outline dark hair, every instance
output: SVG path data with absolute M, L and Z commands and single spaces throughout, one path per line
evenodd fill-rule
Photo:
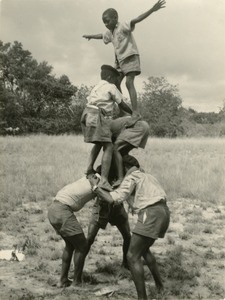
M 110 77 L 115 79 L 118 78 L 118 77 L 120 74 L 116 69 L 109 65 L 102 65 L 101 68 L 101 79 L 103 80 L 107 80 L 107 77 L 110 76 Z
M 136 166 L 134 167 L 140 168 L 140 165 L 137 159 L 133 156 L 129 155 L 126 155 L 122 157 L 124 166 L 131 168 L 131 167 Z
M 118 13 L 114 8 L 110 8 L 106 10 L 105 10 L 102 15 L 102 17 L 106 14 L 107 14 L 111 17 L 115 17 L 118 18 Z

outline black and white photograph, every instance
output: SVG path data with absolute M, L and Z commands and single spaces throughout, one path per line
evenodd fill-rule
M 0 264 L 0 300 L 96 300 L 101 299 L 124 300 L 177 300 L 184 299 L 225 300 L 225 37 L 225 0 L 0 0 Z

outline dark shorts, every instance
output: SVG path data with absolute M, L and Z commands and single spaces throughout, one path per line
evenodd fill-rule
M 170 219 L 170 213 L 167 205 L 166 204 L 165 200 L 162 200 L 140 211 L 138 215 L 138 220 L 132 232 L 143 236 L 149 237 L 153 239 L 162 238 L 164 237 L 169 225 Z
M 132 55 L 119 62 L 116 59 L 115 67 L 118 71 L 124 73 L 122 74 L 126 75 L 129 73 L 135 73 L 135 75 L 139 75 L 141 73 L 140 60 L 140 59 L 139 55 Z
M 144 149 L 146 145 L 148 139 L 149 133 L 149 126 L 147 122 L 143 121 L 137 121 L 134 126 L 128 128 L 124 128 L 118 136 L 116 140 L 121 140 L 125 141 L 130 144 L 136 148 L 138 148 L 139 147 Z
M 50 223 L 58 234 L 65 238 L 65 237 L 77 235 L 83 233 L 83 231 L 79 223 L 74 214 L 73 210 L 68 206 L 62 203 L 57 200 L 55 200 L 50 206 L 48 209 L 48 218 L 50 222 Z
M 123 224 L 128 221 L 128 216 L 126 212 L 122 203 L 117 205 L 113 206 L 97 199 L 93 206 L 91 219 L 90 222 L 92 224 L 97 224 L 100 228 L 105 229 L 108 223 L 109 223 L 113 226 L 117 226 L 118 225 Z
M 112 142 L 111 138 L 112 134 L 110 129 L 111 117 L 109 116 L 105 116 L 100 109 L 89 108 L 85 108 L 82 115 L 81 120 L 81 125 L 85 143 L 108 142 Z

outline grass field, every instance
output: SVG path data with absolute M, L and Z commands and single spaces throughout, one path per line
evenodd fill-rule
M 1 172 L 0 181 L 1 190 L 0 211 L 0 250 L 10 249 L 15 245 L 22 246 L 26 244 L 25 260 L 20 262 L 0 260 L 0 299 L 50 299 L 54 300 L 75 299 L 97 299 L 96 292 L 106 287 L 114 291 L 110 299 L 136 299 L 136 292 L 129 273 L 120 268 L 122 256 L 122 239 L 116 228 L 108 225 L 105 231 L 101 230 L 86 260 L 84 271 L 83 288 L 61 289 L 55 287 L 59 276 L 63 243 L 55 233 L 47 219 L 47 208 L 57 191 L 65 185 L 83 176 L 91 146 L 84 143 L 82 137 L 73 135 L 57 136 L 38 135 L 22 137 L 0 137 Z M 171 211 L 171 223 L 165 238 L 156 242 L 152 249 L 158 261 L 165 286 L 164 299 L 225 299 L 225 241 L 225 139 L 160 139 L 150 138 L 145 150 L 133 150 L 132 154 L 136 156 L 145 170 L 159 179 L 168 196 L 168 204 Z M 92 205 L 91 201 L 79 212 L 78 217 L 86 234 Z M 156 298 L 156 293 L 153 281 L 146 267 L 146 279 L 149 298 Z M 131 228 L 135 221 L 135 217 L 129 215 Z M 100 299 L 107 299 L 105 295 Z

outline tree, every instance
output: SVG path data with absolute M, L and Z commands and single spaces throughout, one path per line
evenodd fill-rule
M 0 57 L 1 79 L 1 88 L 2 98 L 0 104 L 1 113 L 4 119 L 4 126 L 14 126 L 16 124 L 25 132 L 36 132 L 59 133 L 68 131 L 66 123 L 69 116 L 68 111 L 72 101 L 72 97 L 75 95 L 77 88 L 71 84 L 69 79 L 65 74 L 58 78 L 51 74 L 53 68 L 46 61 L 39 63 L 34 59 L 29 51 L 23 49 L 22 44 L 18 42 L 4 44 L 0 40 Z M 15 114 L 14 107 L 17 107 L 19 113 Z
M 220 136 L 225 136 L 225 99 L 223 102 L 223 106 L 220 110 L 219 114 L 220 124 Z
M 74 122 L 74 125 L 76 129 L 75 131 L 77 132 L 81 132 L 81 126 L 80 122 L 81 116 L 87 102 L 87 96 L 89 95 L 92 88 L 93 87 L 88 87 L 84 85 L 80 85 L 82 86 L 78 87 L 74 97 L 73 97 L 71 105 L 69 108 L 70 113 L 73 118 Z
M 163 77 L 149 77 L 148 82 L 144 82 L 144 92 L 140 96 L 140 101 L 141 113 L 143 117 L 149 124 L 151 129 L 151 133 L 154 135 L 164 137 L 162 136 L 174 137 L 182 134 L 181 119 L 179 115 L 179 110 L 181 106 L 182 101 L 180 96 L 178 90 L 177 86 L 169 84 L 167 80 Z

